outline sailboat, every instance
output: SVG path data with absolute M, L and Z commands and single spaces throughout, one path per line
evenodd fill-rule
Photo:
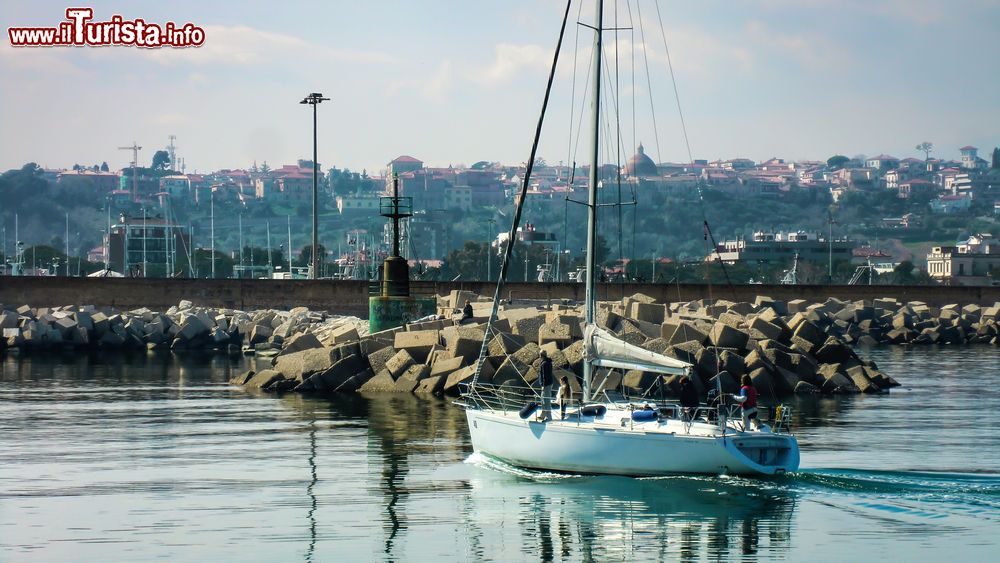
M 735 408 L 722 402 L 687 412 L 678 404 L 644 400 L 629 400 L 594 382 L 597 370 L 635 370 L 664 375 L 690 374 L 692 365 L 623 341 L 595 323 L 597 211 L 603 0 L 596 0 L 594 38 L 591 159 L 587 208 L 588 214 L 585 283 L 584 356 L 582 374 L 582 399 L 559 420 L 542 413 L 536 416 L 537 392 L 529 385 L 494 384 L 485 380 L 482 369 L 498 313 L 501 293 L 521 212 L 521 204 L 516 207 L 508 245 L 474 378 L 464 389 L 459 404 L 465 408 L 473 448 L 477 453 L 518 467 L 545 471 L 633 476 L 653 476 L 682 473 L 693 474 L 774 475 L 796 471 L 799 465 L 799 449 L 795 437 L 788 432 L 790 411 L 780 406 L 768 425 L 760 424 L 756 429 L 744 428 Z M 567 4 L 534 142 L 522 186 L 523 191 L 528 184 L 569 11 Z

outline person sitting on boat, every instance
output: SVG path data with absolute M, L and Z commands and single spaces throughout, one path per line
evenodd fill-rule
M 564 375 L 560 379 L 560 387 L 558 391 L 558 398 L 560 403 L 561 419 L 564 420 L 567 406 L 571 399 L 571 388 L 569 382 L 568 377 Z
M 734 399 L 740 403 L 744 431 L 750 430 L 750 422 L 753 421 L 754 426 L 759 430 L 760 424 L 757 415 L 757 391 L 753 386 L 752 381 L 749 375 L 743 375 L 741 381 L 742 385 L 738 395 L 734 395 Z
M 540 355 L 541 360 L 538 379 L 541 389 L 542 411 L 541 417 L 544 419 L 551 419 L 551 397 L 553 382 L 553 372 L 552 361 L 545 350 L 541 350 Z
M 464 324 L 473 320 L 473 308 L 471 304 L 470 300 L 466 299 L 465 304 L 462 311 L 462 316 L 458 324 Z
M 692 421 L 699 406 L 700 402 L 697 390 L 690 378 L 685 375 L 680 380 L 679 398 L 683 411 L 685 420 Z

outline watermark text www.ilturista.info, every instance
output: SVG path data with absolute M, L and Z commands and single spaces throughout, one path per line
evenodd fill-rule
M 177 48 L 201 46 L 205 41 L 205 30 L 188 22 L 182 25 L 169 22 L 162 24 L 148 23 L 142 19 L 126 20 L 121 15 L 113 15 L 110 20 L 94 22 L 92 8 L 67 8 L 65 12 L 66 20 L 53 27 L 11 27 L 7 29 L 11 46 L 18 47 L 45 46 L 133 46 L 149 48 L 172 47 Z

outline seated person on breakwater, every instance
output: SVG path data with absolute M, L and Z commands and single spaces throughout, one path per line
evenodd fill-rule
M 688 376 L 683 376 L 680 381 L 679 397 L 680 403 L 683 408 L 684 419 L 688 421 L 693 420 L 695 414 L 700 404 L 697 390 Z
M 757 392 L 753 386 L 751 378 L 747 375 L 743 375 L 741 380 L 742 386 L 739 394 L 733 396 L 734 400 L 740 403 L 744 431 L 749 431 L 750 427 L 750 421 L 752 421 L 755 428 L 760 429 L 760 423 L 757 417 Z
M 472 321 L 473 317 L 473 309 L 470 300 L 466 299 L 462 312 L 462 316 L 460 320 L 459 319 L 459 324 L 465 324 Z

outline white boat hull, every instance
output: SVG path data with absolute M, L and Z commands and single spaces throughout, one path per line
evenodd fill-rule
M 466 412 L 474 451 L 520 467 L 562 472 L 635 476 L 651 476 L 682 473 L 697 474 L 772 475 L 796 471 L 799 464 L 799 450 L 795 438 L 787 434 L 728 429 L 724 435 L 716 425 L 705 422 L 690 424 L 677 420 L 635 423 L 628 418 L 610 416 L 605 420 L 537 421 L 533 417 L 522 421 L 517 412 L 468 408 Z

